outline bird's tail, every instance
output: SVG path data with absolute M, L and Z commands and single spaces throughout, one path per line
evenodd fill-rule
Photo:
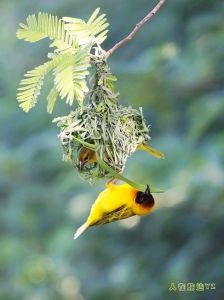
M 145 144 L 141 144 L 137 146 L 138 151 L 139 150 L 142 150 L 147 152 L 156 157 L 160 159 L 164 159 L 164 157 L 165 157 L 163 153 L 157 150 L 152 148 L 149 146 Z
M 78 228 L 74 235 L 74 239 L 77 239 L 89 226 L 90 225 L 86 222 Z

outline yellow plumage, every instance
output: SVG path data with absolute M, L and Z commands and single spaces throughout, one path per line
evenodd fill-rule
M 120 185 L 116 185 L 109 183 L 104 191 L 100 193 L 98 197 L 92 206 L 89 216 L 86 221 L 76 232 L 74 236 L 75 239 L 81 235 L 88 227 L 96 225 L 104 224 L 123 219 L 130 217 L 134 215 L 138 215 L 142 216 L 150 213 L 154 205 L 154 200 L 151 194 L 148 186 L 146 192 L 141 192 L 135 189 L 131 186 L 127 184 Z

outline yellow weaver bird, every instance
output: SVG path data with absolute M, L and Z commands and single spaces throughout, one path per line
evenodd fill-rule
M 154 199 L 150 191 L 149 185 L 148 184 L 145 192 L 138 191 L 128 184 L 116 185 L 108 183 L 105 190 L 101 192 L 96 200 L 92 206 L 90 213 L 85 223 L 80 227 L 79 227 L 74 236 L 74 239 L 78 238 L 88 227 L 112 222 L 130 217 L 136 215 L 143 216 L 148 214 L 152 211 L 154 204 Z
M 87 148 L 86 147 L 82 147 L 79 153 L 79 157 L 78 158 L 80 166 L 80 170 L 83 170 L 85 166 L 85 165 L 95 163 L 93 162 L 97 162 L 96 155 L 95 151 Z M 152 148 L 149 146 L 145 144 L 141 144 L 137 146 L 136 150 L 142 150 L 147 152 L 155 157 L 160 159 L 164 159 L 164 154 L 161 152 Z

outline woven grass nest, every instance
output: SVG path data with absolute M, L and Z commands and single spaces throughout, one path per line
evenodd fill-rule
M 91 104 L 87 106 L 78 107 L 75 111 L 70 112 L 68 116 L 58 118 L 54 120 L 59 126 L 61 131 L 59 135 L 64 153 L 64 159 L 69 160 L 78 171 L 81 177 L 88 180 L 93 183 L 100 178 L 109 178 L 113 176 L 100 165 L 97 161 L 86 165 L 83 169 L 80 168 L 79 155 L 81 148 L 84 146 L 91 149 L 96 148 L 100 158 L 118 173 L 123 171 L 127 158 L 136 150 L 137 144 L 146 143 L 150 139 L 149 134 L 149 129 L 144 119 L 141 109 L 137 110 L 131 107 L 126 107 L 112 103 L 101 102 L 97 105 Z
M 105 168 L 105 164 L 118 174 L 123 171 L 128 157 L 134 152 L 139 144 L 146 143 L 150 139 L 149 132 L 149 126 L 147 126 L 141 108 L 138 110 L 131 107 L 126 107 L 119 104 L 117 98 L 118 94 L 114 92 L 113 83 L 115 78 L 111 73 L 106 61 L 100 57 L 99 59 L 95 58 L 93 64 L 95 67 L 95 72 L 91 82 L 92 87 L 87 100 L 87 105 L 82 104 L 76 110 L 72 111 L 66 116 L 61 117 L 54 119 L 60 129 L 59 138 L 64 151 L 63 159 L 70 162 L 78 171 L 81 177 L 92 183 L 96 182 L 99 178 L 110 178 L 114 176 Z M 80 168 L 79 154 L 83 147 L 95 151 L 97 155 L 97 159 L 93 162 L 86 164 L 84 168 Z

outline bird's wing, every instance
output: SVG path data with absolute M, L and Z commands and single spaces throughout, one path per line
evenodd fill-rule
M 135 215 L 130 207 L 125 206 L 127 205 L 123 205 L 121 206 L 115 210 L 112 211 L 108 213 L 104 213 L 101 219 L 94 223 L 89 226 L 92 226 L 99 225 L 108 223 L 116 221 L 130 217 Z

